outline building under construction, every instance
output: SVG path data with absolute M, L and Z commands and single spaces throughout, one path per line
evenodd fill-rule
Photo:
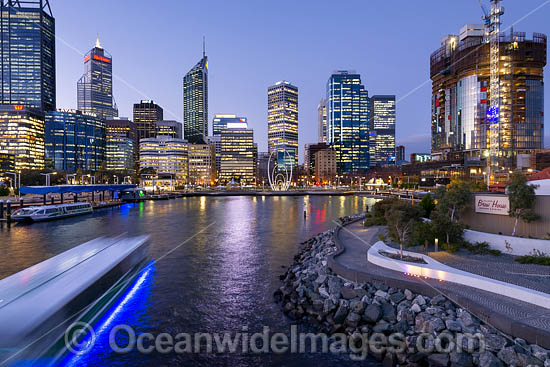
M 484 174 L 496 178 L 498 174 L 519 168 L 528 168 L 529 156 L 544 147 L 544 96 L 543 69 L 547 61 L 547 36 L 536 32 L 529 39 L 524 32 L 515 32 L 511 29 L 499 32 L 502 9 L 496 18 L 496 33 L 494 24 L 465 25 L 458 35 L 451 34 L 443 37 L 440 48 L 430 56 L 430 76 L 432 80 L 432 108 L 431 141 L 432 155 L 435 160 L 446 160 L 451 156 L 456 157 L 457 153 L 464 154 L 464 160 L 479 160 L 489 167 Z M 484 19 L 495 19 L 494 7 Z M 496 38 L 488 40 L 492 31 Z M 492 90 L 495 98 L 491 99 Z

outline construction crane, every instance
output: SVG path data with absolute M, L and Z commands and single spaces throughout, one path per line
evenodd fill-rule
M 500 51 L 500 33 L 501 17 L 504 13 L 504 8 L 500 5 L 501 0 L 491 0 L 491 9 L 489 13 L 481 0 L 478 0 L 484 14 L 482 18 L 485 22 L 486 31 L 485 32 L 485 42 L 490 44 L 490 86 L 489 90 L 490 96 L 490 104 L 487 113 L 487 120 L 489 123 L 490 144 L 489 151 L 489 156 L 487 159 L 487 165 L 488 169 L 487 176 L 487 181 L 488 187 L 495 173 L 498 169 L 500 153 L 500 77 L 499 73 Z

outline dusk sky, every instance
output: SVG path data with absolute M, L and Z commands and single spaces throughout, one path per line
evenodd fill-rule
M 388 0 L 294 1 L 224 0 L 197 1 L 177 0 L 156 1 L 148 0 L 49 0 L 56 20 L 57 50 L 57 105 L 61 108 L 76 108 L 76 83 L 83 72 L 83 55 L 92 48 L 98 32 L 102 45 L 113 56 L 114 92 L 121 116 L 132 117 L 132 105 L 142 99 L 152 99 L 163 107 L 165 119 L 182 120 L 182 77 L 202 57 L 202 37 L 206 36 L 206 51 L 209 58 L 209 132 L 214 113 L 233 113 L 247 117 L 260 151 L 267 151 L 267 87 L 279 80 L 287 80 L 299 87 L 299 129 L 300 163 L 303 159 L 303 144 L 317 142 L 317 104 L 325 94 L 326 82 L 333 70 L 355 70 L 361 74 L 363 83 L 371 96 L 377 94 L 395 94 L 397 98 L 397 144 L 405 144 L 407 152 L 430 152 L 430 102 L 429 57 L 440 45 L 441 38 L 447 33 L 457 34 L 465 23 L 481 23 L 482 12 L 477 0 L 443 1 L 428 0 L 416 1 Z M 514 30 L 527 32 L 529 39 L 533 31 L 550 35 L 550 0 L 504 0 L 503 31 L 515 23 Z M 550 146 L 550 128 L 546 128 L 545 146 Z M 548 112 L 550 104 L 550 94 L 546 88 L 545 103 Z

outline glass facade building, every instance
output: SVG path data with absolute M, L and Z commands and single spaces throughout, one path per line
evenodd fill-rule
M 182 133 L 182 125 L 180 122 L 172 120 L 164 120 L 155 122 L 155 136 L 163 135 L 181 139 L 183 138 Z
M 1 69 L 0 73 L 1 83 L 1 98 L 2 104 L 13 105 L 19 105 L 43 111 L 55 110 L 56 106 L 55 34 L 55 23 L 48 0 L 9 1 L 3 0 L 0 3 L 0 55 Z
M 209 186 L 215 184 L 216 174 L 215 146 L 208 144 L 189 144 L 189 150 L 188 157 L 189 161 L 188 165 L 189 175 L 189 182 L 194 185 Z
M 486 157 L 496 153 L 495 162 L 490 165 L 498 166 L 496 173 L 506 173 L 519 167 L 518 157 L 528 154 L 533 154 L 544 147 L 544 109 L 543 70 L 547 62 L 547 36 L 536 32 L 529 39 L 525 32 L 501 32 L 499 43 L 500 106 L 496 139 L 491 139 L 491 122 L 493 118 L 489 113 L 490 101 L 490 44 L 484 37 L 484 25 L 465 25 L 459 35 L 447 35 L 442 39 L 440 48 L 430 56 L 430 74 L 432 82 L 431 108 L 432 112 L 431 146 L 434 159 L 441 160 L 449 159 L 459 154 L 470 160 L 486 161 Z
M 156 135 L 156 122 L 163 120 L 163 109 L 152 100 L 143 100 L 139 103 L 133 105 L 133 120 L 136 124 L 138 141 L 144 138 L 154 138 Z
M 221 136 L 221 131 L 226 128 L 228 123 L 243 122 L 247 123 L 247 117 L 240 117 L 236 115 L 230 114 L 215 114 L 213 120 L 213 136 Z
M 135 169 L 137 153 L 137 131 L 135 123 L 127 118 L 114 117 L 106 119 L 106 170 L 108 171 L 132 174 L 135 173 Z
M 318 143 L 326 143 L 327 121 L 327 114 L 326 101 L 325 99 L 321 99 L 317 109 L 318 113 Z
M 80 111 L 97 115 L 101 119 L 118 116 L 118 112 L 113 95 L 112 57 L 101 45 L 98 37 L 95 47 L 85 55 L 84 62 L 85 72 L 77 83 L 77 104 Z
M 370 166 L 369 151 L 369 103 L 368 92 L 362 84 L 360 75 L 352 72 L 344 71 L 338 71 L 329 78 L 327 85 L 327 142 L 336 152 L 337 168 L 339 174 L 358 174 L 367 172 Z
M 45 133 L 46 159 L 50 160 L 54 165 L 56 170 L 68 172 L 75 172 L 79 169 L 83 171 L 97 171 L 104 165 L 105 161 L 106 137 L 106 126 L 104 121 L 95 115 L 86 113 L 77 110 L 57 109 L 59 110 L 47 112 L 45 122 Z
M 248 128 L 248 124 L 244 122 L 240 123 L 229 123 L 226 129 L 222 130 L 221 139 L 221 164 L 219 178 L 219 183 L 226 184 L 232 181 L 245 185 L 253 184 L 256 174 L 256 162 L 257 148 L 254 143 L 253 134 L 253 130 Z
M 208 58 L 203 54 L 203 58 L 185 75 L 183 82 L 184 128 L 184 137 L 191 143 L 205 143 L 208 135 Z
M 43 169 L 45 164 L 44 157 L 44 136 L 45 116 L 40 110 L 29 108 L 19 105 L 0 105 L 0 154 L 12 155 L 14 159 L 16 171 L 27 170 L 39 170 Z
M 375 95 L 370 98 L 370 126 L 369 137 L 370 167 L 381 166 L 391 164 L 395 164 L 396 160 L 395 151 L 395 137 L 396 115 L 395 95 Z
M 188 142 L 182 139 L 174 138 L 167 136 L 159 136 L 155 138 L 148 138 L 140 140 L 139 146 L 140 156 L 140 169 L 151 168 L 155 170 L 158 177 L 163 176 L 170 175 L 174 181 L 176 186 L 185 185 L 188 181 Z
M 290 168 L 291 165 L 296 166 L 298 162 L 298 88 L 287 81 L 280 81 L 268 88 L 268 150 L 271 155 L 275 152 L 278 164 L 283 167 Z

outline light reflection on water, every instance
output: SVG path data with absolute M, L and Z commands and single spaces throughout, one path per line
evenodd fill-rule
M 0 228 L 0 279 L 99 236 L 115 236 L 128 231 L 130 235 L 149 234 L 151 238 L 151 258 L 158 258 L 194 235 L 192 239 L 155 265 L 154 279 L 147 290 L 146 302 L 137 303 L 115 321 L 126 323 L 139 332 L 159 333 L 240 331 L 243 326 L 248 326 L 251 333 L 261 330 L 265 324 L 275 331 L 289 332 L 291 322 L 283 316 L 279 305 L 274 304 L 272 294 L 280 285 L 279 276 L 292 261 L 300 242 L 335 225 L 333 220 L 363 210 L 367 204 L 372 207 L 373 200 L 360 197 L 311 197 L 225 197 L 211 198 L 199 197 L 125 205 L 120 208 L 100 210 L 88 216 L 26 226 L 14 225 Z M 297 366 L 314 363 L 319 366 L 348 365 L 348 358 L 320 355 L 203 355 L 168 356 L 109 353 L 108 348 L 102 344 L 94 352 L 94 360 L 86 360 L 88 366 L 181 365 L 197 364 L 208 365 L 274 365 Z M 307 202 L 307 217 L 302 216 Z M 195 234 L 213 223 L 205 232 Z

